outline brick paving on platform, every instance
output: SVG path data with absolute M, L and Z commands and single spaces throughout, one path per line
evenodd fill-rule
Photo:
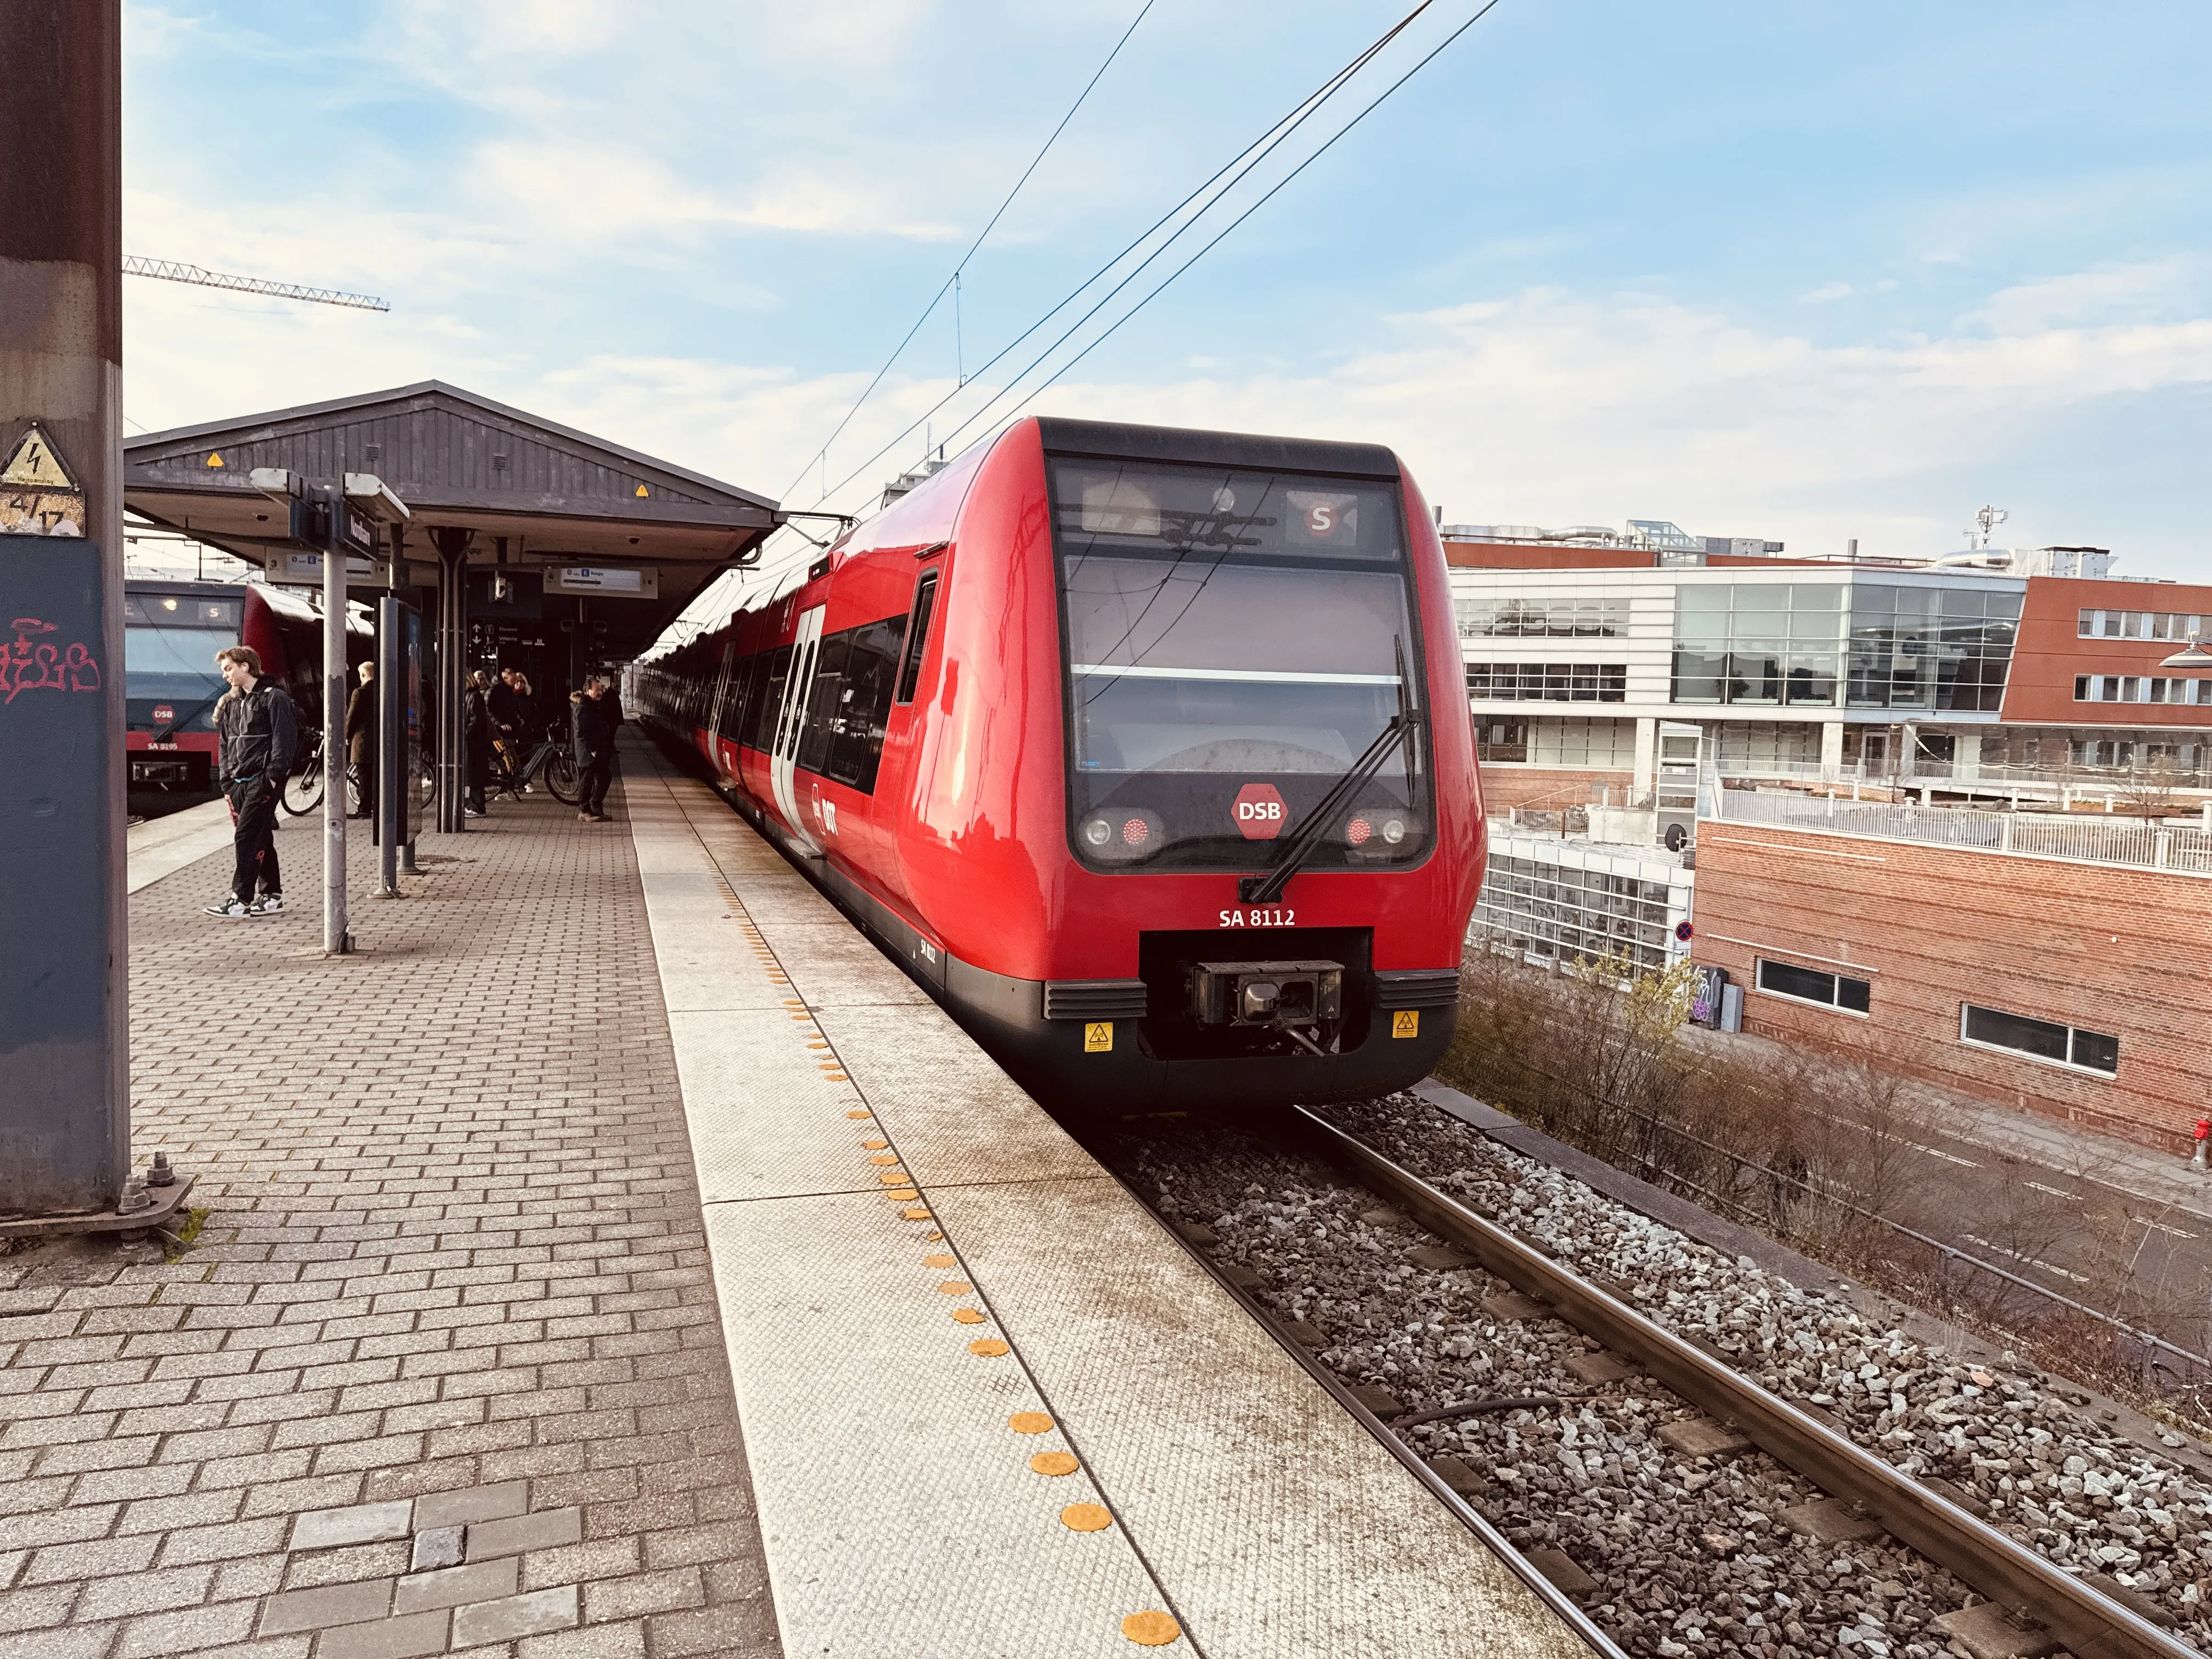
M 321 957 L 319 820 L 302 820 L 279 835 L 292 915 L 248 924 L 201 915 L 228 884 L 227 852 L 155 882 L 131 900 L 135 1153 L 142 1167 L 157 1148 L 199 1178 L 191 1202 L 209 1212 L 190 1249 L 54 1242 L 0 1257 L 0 1659 L 130 1659 L 221 1654 L 264 1659 L 390 1659 L 448 1652 L 526 1659 L 780 1655 L 652 943 L 618 786 L 610 824 L 587 825 L 546 799 L 501 803 L 465 837 L 423 836 L 425 873 L 403 902 L 373 902 L 374 856 L 358 833 L 351 861 L 358 957 Z

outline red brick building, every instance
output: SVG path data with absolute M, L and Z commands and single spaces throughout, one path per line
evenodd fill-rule
M 1750 821 L 1753 814 L 1809 819 L 1821 804 L 1728 791 L 1719 817 L 1698 823 L 1694 961 L 1723 966 L 1745 990 L 1744 1028 L 2144 1144 L 2186 1150 L 2193 1120 L 2212 1108 L 2212 842 L 2202 830 L 2006 816 L 1835 805 L 1843 834 L 1794 823 Z M 1984 835 L 1991 846 L 1936 845 L 1903 836 Z M 2078 856 L 2003 850 L 2042 838 Z

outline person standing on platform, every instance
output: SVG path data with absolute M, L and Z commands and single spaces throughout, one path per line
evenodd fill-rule
M 479 669 L 470 677 L 464 691 L 464 732 L 467 769 L 467 786 L 465 805 L 467 816 L 481 817 L 485 815 L 485 792 L 489 783 L 494 726 L 489 707 L 489 676 Z
M 518 672 L 511 667 L 500 671 L 496 679 L 487 686 L 487 706 L 492 725 L 491 736 L 510 773 L 520 772 L 524 757 L 520 752 L 525 738 L 521 696 L 517 687 Z
M 349 813 L 350 817 L 365 819 L 374 817 L 376 805 L 377 696 L 374 684 L 374 662 L 364 661 L 358 667 L 359 684 L 349 700 L 345 725 L 349 776 L 358 780 L 360 810 Z
M 572 695 L 573 747 L 582 787 L 578 818 L 592 822 L 606 822 L 604 803 L 611 781 L 614 756 L 612 726 L 608 723 L 604 684 L 596 677 L 586 677 L 583 690 Z
M 274 678 L 263 677 L 258 651 L 240 644 L 217 652 L 215 662 L 229 688 L 218 701 L 213 717 L 218 737 L 218 781 L 226 793 L 234 828 L 235 862 L 232 896 L 207 908 L 207 914 L 229 920 L 257 919 L 283 913 L 282 880 L 273 839 L 278 794 L 297 753 L 297 720 L 290 697 Z

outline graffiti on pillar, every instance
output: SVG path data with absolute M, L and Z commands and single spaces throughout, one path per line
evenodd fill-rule
M 17 696 L 27 691 L 94 692 L 101 689 L 100 664 L 89 647 L 81 640 L 63 644 L 46 637 L 59 631 L 56 625 L 35 617 L 17 617 L 9 625 L 15 635 L 12 643 L 0 647 L 0 706 L 12 705 Z

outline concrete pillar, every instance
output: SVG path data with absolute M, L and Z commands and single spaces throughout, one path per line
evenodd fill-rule
M 1633 806 L 1649 799 L 1654 788 L 1657 762 L 1657 718 L 1649 717 L 1637 719 L 1633 765 L 1634 774 L 1627 805 Z
M 1823 722 L 1821 726 L 1820 776 L 1823 782 L 1832 784 L 1840 780 L 1844 761 L 1844 723 L 1839 720 Z
M 431 532 L 440 562 L 437 640 L 438 660 L 437 736 L 440 829 L 449 834 L 465 830 L 465 796 L 467 785 L 467 760 L 463 722 L 467 633 L 466 556 L 470 532 L 441 527 Z
M 11 489 L 13 533 L 0 533 L 0 650 L 22 644 L 0 720 L 0 1212 L 40 1218 L 110 1211 L 122 1197 L 130 1160 L 121 449 L 120 0 L 0 0 L 0 56 L 9 86 L 0 105 L 0 466 L 22 460 L 33 482 Z

